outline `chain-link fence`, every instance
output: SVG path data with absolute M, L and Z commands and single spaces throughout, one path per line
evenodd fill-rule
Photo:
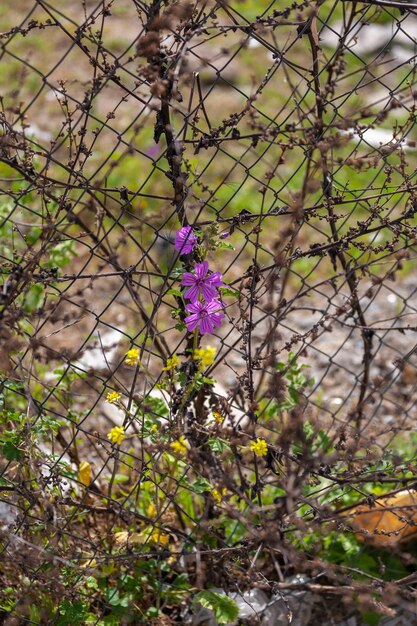
M 415 624 L 415 555 L 411 547 L 417 523 L 415 405 L 417 380 L 416 193 L 417 5 L 408 2 L 331 0 L 293 2 L 257 0 L 73 0 L 3 0 L 0 10 L 0 450 L 0 608 L 4 624 L 227 624 L 310 625 Z

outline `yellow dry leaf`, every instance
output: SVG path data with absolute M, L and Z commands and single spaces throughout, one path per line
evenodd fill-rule
M 81 568 L 91 568 L 96 566 L 97 564 L 96 559 L 92 558 L 86 558 L 86 560 L 81 562 L 80 565 Z
M 133 545 L 137 545 L 145 543 L 146 537 L 141 533 L 124 531 L 120 531 L 114 533 L 115 542 L 118 547 L 124 547 L 128 544 Z
M 86 461 L 82 461 L 79 466 L 78 477 L 79 482 L 86 486 L 89 486 L 91 482 L 91 467 L 90 463 Z
M 124 546 L 128 543 L 129 533 L 126 531 L 119 531 L 114 533 L 114 537 L 115 539 L 116 545 L 120 546 Z
M 359 506 L 349 513 L 348 522 L 356 532 L 356 537 L 361 540 L 370 543 L 378 547 L 392 547 L 409 540 L 417 533 L 417 492 L 405 490 L 391 496 L 376 498 L 374 506 L 364 505 Z

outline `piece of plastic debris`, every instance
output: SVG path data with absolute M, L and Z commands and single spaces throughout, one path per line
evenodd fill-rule
M 301 587 L 309 581 L 308 577 L 299 574 L 288 579 L 286 582 L 300 585 L 300 589 L 284 589 L 277 593 L 272 598 L 272 607 L 275 611 L 275 621 L 265 622 L 265 626 L 309 626 L 314 602 L 314 595 L 309 591 Z
M 232 622 L 227 626 L 234 626 L 238 624 L 258 624 L 262 626 L 309 626 L 314 600 L 312 593 L 304 589 L 285 589 L 269 597 L 262 589 L 255 588 L 241 593 L 235 592 L 226 592 L 222 589 L 216 589 L 215 592 L 227 595 L 235 601 L 239 609 L 238 621 Z M 213 614 L 209 609 L 199 607 L 193 616 L 191 626 L 218 626 Z M 288 583 L 302 585 L 309 580 L 306 576 L 298 575 L 287 580 Z
M 379 547 L 395 546 L 411 539 L 417 534 L 417 492 L 409 490 L 404 490 L 387 497 L 382 496 L 374 497 L 372 504 L 368 505 L 361 505 L 349 512 L 345 519 L 348 524 L 356 531 L 356 538 Z

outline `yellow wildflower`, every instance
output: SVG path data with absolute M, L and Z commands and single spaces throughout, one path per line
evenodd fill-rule
M 152 540 L 157 543 L 164 545 L 168 544 L 170 539 L 169 535 L 165 533 L 163 533 L 159 530 L 157 530 L 153 532 L 152 536 Z
M 113 391 L 114 392 L 109 392 L 106 397 L 106 401 L 110 403 L 115 403 L 121 398 L 121 394 L 119 392 Z
M 120 427 L 116 426 L 111 429 L 111 430 L 107 435 L 107 436 L 111 442 L 120 445 L 123 440 L 124 440 L 125 436 L 125 432 L 123 427 Z
M 151 428 L 153 430 L 151 431 L 157 432 L 158 430 L 158 426 L 157 424 L 153 424 Z
M 178 366 L 179 362 L 179 358 L 177 355 L 173 355 L 173 356 L 168 358 L 166 362 L 166 366 L 161 370 L 163 371 L 170 371 L 174 369 Z
M 212 489 L 211 492 L 211 494 L 213 498 L 218 504 L 222 502 L 223 498 L 227 493 L 227 489 L 225 488 L 224 488 L 220 490 L 220 491 L 216 489 Z
M 129 365 L 130 366 L 134 366 L 139 364 L 139 357 L 140 353 L 138 348 L 132 348 L 126 353 L 125 358 L 125 364 Z
M 262 457 L 266 455 L 268 451 L 268 447 L 266 441 L 263 439 L 257 438 L 256 441 L 253 441 L 250 446 L 250 450 L 253 451 L 256 456 Z
M 150 503 L 147 510 L 147 516 L 151 518 L 152 518 L 156 517 L 157 511 L 155 505 L 152 503 Z
M 185 455 L 187 450 L 185 435 L 181 435 L 179 439 L 178 440 L 171 443 L 170 446 L 174 451 L 180 455 Z
M 213 416 L 214 420 L 220 424 L 222 424 L 225 418 L 225 417 L 220 414 L 219 412 L 215 411 L 213 411 Z
M 216 348 L 209 346 L 205 347 L 207 348 L 201 348 L 194 350 L 194 360 L 198 360 L 202 368 L 208 367 L 213 364 L 215 359 L 216 353 Z

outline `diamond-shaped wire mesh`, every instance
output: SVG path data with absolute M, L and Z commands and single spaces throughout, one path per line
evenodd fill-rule
M 292 611 L 299 624 L 339 623 L 365 609 L 390 616 L 403 607 L 411 612 L 414 556 L 403 547 L 414 535 L 415 523 L 417 342 L 416 235 L 416 111 L 417 5 L 408 2 L 328 0 L 298 2 L 241 0 L 174 1 L 4 0 L 0 9 L 0 442 L 2 449 L 0 472 L 0 609 L 6 624 L 197 624 L 214 618 L 191 599 L 220 612 L 219 596 L 196 596 L 197 590 L 222 590 L 238 603 L 244 623 L 287 624 Z M 205 259 L 225 283 L 217 297 L 225 318 L 213 333 L 188 332 L 182 277 Z M 184 256 L 173 247 L 177 231 L 190 224 L 200 240 L 196 248 Z

